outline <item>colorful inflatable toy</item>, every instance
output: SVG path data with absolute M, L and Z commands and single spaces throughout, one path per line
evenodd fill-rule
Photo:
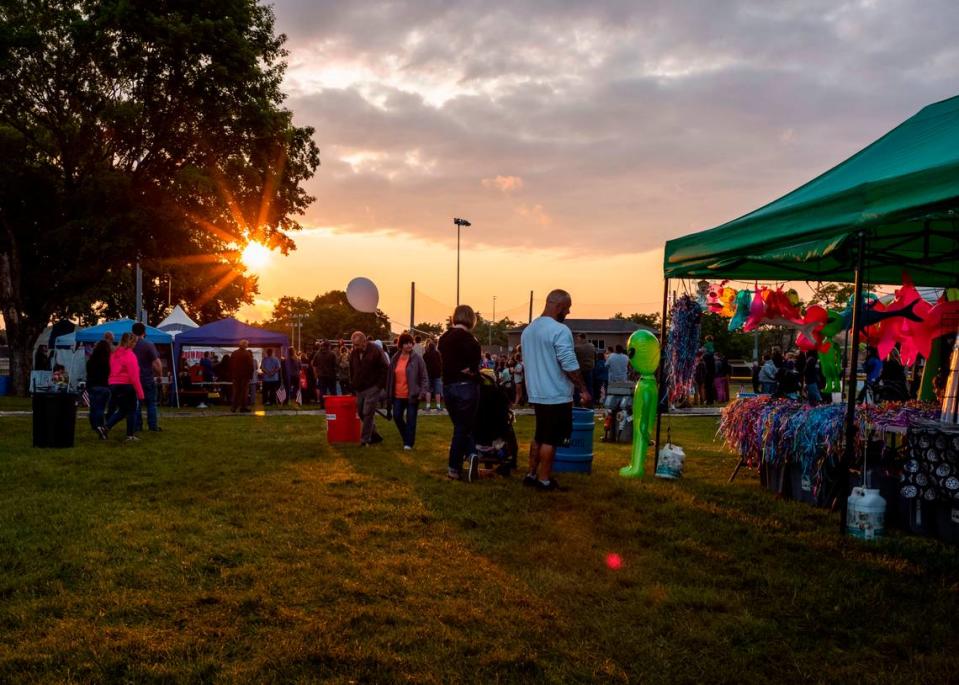
M 640 478 L 644 476 L 646 455 L 649 449 L 651 428 L 655 425 L 658 397 L 658 389 L 655 374 L 660 362 L 660 342 L 650 331 L 638 330 L 630 336 L 627 346 L 627 353 L 632 367 L 641 377 L 634 392 L 633 405 L 633 443 L 631 464 L 620 469 L 620 476 L 631 478 Z

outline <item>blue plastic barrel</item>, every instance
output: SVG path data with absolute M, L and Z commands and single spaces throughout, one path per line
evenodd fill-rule
M 573 408 L 573 428 L 569 445 L 557 449 L 553 465 L 553 472 L 591 473 L 593 458 L 593 436 L 595 424 L 595 415 L 592 409 Z
M 5 396 L 9 394 L 12 388 L 12 377 L 7 375 L 0 375 L 0 396 Z

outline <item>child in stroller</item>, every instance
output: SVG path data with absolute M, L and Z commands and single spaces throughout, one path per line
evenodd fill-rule
M 496 383 L 495 379 L 484 373 L 480 373 L 480 398 L 474 433 L 477 455 L 469 460 L 468 481 L 472 482 L 477 479 L 480 465 L 487 469 L 495 468 L 498 474 L 508 476 L 517 465 L 518 447 L 513 427 L 514 417 L 510 407 L 510 400 L 505 390 Z

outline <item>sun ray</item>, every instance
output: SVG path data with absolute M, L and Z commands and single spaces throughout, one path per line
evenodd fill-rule
M 197 224 L 202 228 L 224 241 L 228 243 L 234 243 L 238 242 L 240 238 L 217 226 L 211 222 L 191 212 L 184 212 L 189 219 Z
M 161 258 L 154 261 L 160 264 L 196 264 L 221 263 L 235 261 L 239 258 L 240 251 L 232 251 L 195 255 L 189 255 Z
M 229 268 L 229 270 L 201 294 L 197 300 L 195 305 L 197 309 L 201 308 L 234 280 L 242 274 L 234 268 Z
M 268 224 L 269 215 L 278 178 L 282 175 L 285 169 L 286 159 L 285 151 L 279 147 L 276 161 L 269 168 L 264 183 L 261 199 L 260 207 L 256 225 L 257 230 L 262 232 L 264 226 Z

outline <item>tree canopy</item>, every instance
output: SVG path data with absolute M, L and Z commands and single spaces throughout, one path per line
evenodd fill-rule
M 295 247 L 289 233 L 299 228 L 297 220 L 312 200 L 302 187 L 320 163 L 311 128 L 294 126 L 291 113 L 283 106 L 284 36 L 275 34 L 273 11 L 253 0 L 4 0 L 0 6 L 0 193 L 0 306 L 14 353 L 15 381 L 22 390 L 32 340 L 54 315 L 86 319 L 134 314 L 133 266 L 138 255 L 143 259 L 145 308 L 156 320 L 167 306 L 168 283 L 174 303 L 182 300 L 199 321 L 211 320 L 234 311 L 257 291 L 256 279 L 244 273 L 237 250 L 252 239 L 285 253 Z
M 390 321 L 383 312 L 369 313 L 358 312 L 349 304 L 344 291 L 334 290 L 309 300 L 304 298 L 287 296 L 281 297 L 274 306 L 271 319 L 267 324 L 268 328 L 289 333 L 294 325 L 298 326 L 302 323 L 302 329 L 297 328 L 296 338 L 304 347 L 318 339 L 348 339 L 354 331 L 359 330 L 378 339 L 387 339 L 391 337 Z

